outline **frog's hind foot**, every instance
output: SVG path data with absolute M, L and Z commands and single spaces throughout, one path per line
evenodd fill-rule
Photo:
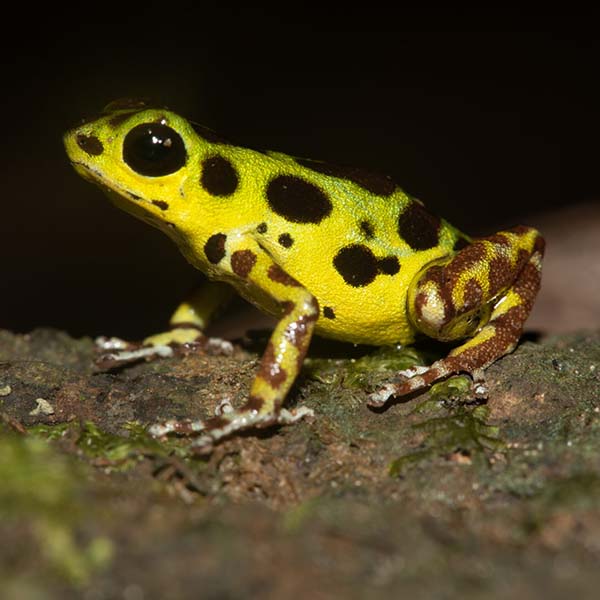
M 425 271 L 414 286 L 412 304 L 415 308 L 413 319 L 428 336 L 445 341 L 467 338 L 462 344 L 452 350 L 446 358 L 437 361 L 427 368 L 419 367 L 402 374 L 405 379 L 385 385 L 370 395 L 369 405 L 382 407 L 390 397 L 404 395 L 424 388 L 453 374 L 468 373 L 474 378 L 473 393 L 476 398 L 484 398 L 488 392 L 481 381 L 483 370 L 516 347 L 540 286 L 544 241 L 536 230 L 524 227 L 516 228 L 477 240 L 462 250 L 445 265 L 435 265 Z M 476 280 L 472 265 L 481 264 L 481 256 L 485 256 L 488 273 L 481 284 Z M 457 301 L 454 292 L 462 288 L 462 293 Z M 484 312 L 483 317 L 477 312 L 487 308 Z
M 368 405 L 372 407 L 382 407 L 393 397 L 406 395 L 427 387 L 437 380 L 449 374 L 449 372 L 444 367 L 435 363 L 431 367 L 417 366 L 405 370 L 398 373 L 400 380 L 395 382 L 391 382 L 384 385 L 379 389 L 369 395 Z
M 390 398 L 407 395 L 417 391 L 422 390 L 443 379 L 460 371 L 445 358 L 434 363 L 429 367 L 417 366 L 398 373 L 403 380 L 388 383 L 369 395 L 368 405 L 375 408 L 379 408 L 385 405 Z M 486 399 L 488 393 L 483 369 L 472 369 L 469 373 L 472 380 L 471 392 L 476 399 Z
M 239 431 L 251 428 L 262 428 L 277 424 L 288 425 L 296 422 L 307 416 L 314 416 L 313 410 L 305 407 L 289 410 L 283 408 L 276 413 L 271 412 L 263 413 L 244 407 L 237 411 L 233 409 L 228 399 L 224 399 L 216 408 L 214 417 L 200 420 L 170 420 L 152 425 L 147 430 L 152 436 L 161 438 L 170 434 L 175 434 L 181 436 L 194 436 L 195 438 L 191 444 L 191 448 L 197 453 L 203 454 L 209 453 L 217 442 Z
M 99 353 L 94 362 L 97 368 L 101 370 L 109 370 L 143 361 L 149 361 L 159 358 L 167 358 L 184 355 L 197 351 L 201 351 L 213 355 L 232 355 L 233 347 L 231 343 L 220 338 L 207 337 L 197 329 L 187 328 L 175 328 L 167 332 L 148 337 L 142 342 L 131 342 L 114 337 L 100 337 L 95 340 L 96 346 Z

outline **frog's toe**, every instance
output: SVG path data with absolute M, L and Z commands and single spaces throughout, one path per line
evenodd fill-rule
M 131 342 L 127 341 L 117 337 L 113 337 L 99 336 L 94 341 L 96 347 L 99 351 L 103 351 L 107 352 L 114 351 L 127 350 L 131 349 L 135 347 L 139 347 L 141 345 Z
M 369 394 L 368 405 L 372 407 L 381 407 L 385 405 L 389 399 L 396 394 L 396 384 L 387 383 L 389 384 L 386 384 L 376 391 Z
M 472 392 L 476 398 L 484 400 L 488 398 L 489 392 L 485 378 L 485 374 L 483 369 L 475 369 L 470 373 L 472 380 Z

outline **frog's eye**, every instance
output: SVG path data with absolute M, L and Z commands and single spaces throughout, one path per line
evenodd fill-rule
M 131 169 L 142 175 L 152 177 L 164 176 L 175 172 L 185 165 L 187 159 L 187 155 L 184 143 L 180 135 L 173 129 L 161 123 L 146 123 L 135 127 L 125 135 L 123 146 L 123 159 Z

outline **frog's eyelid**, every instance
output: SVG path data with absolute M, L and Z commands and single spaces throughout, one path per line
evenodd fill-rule
M 197 135 L 209 143 L 224 144 L 230 145 L 230 142 L 224 138 L 219 134 L 210 128 L 204 125 L 194 121 L 187 120 L 191 127 Z
M 153 108 L 160 109 L 169 110 L 167 106 L 158 103 L 147 97 L 135 98 L 124 97 L 113 101 L 106 105 L 102 110 L 102 114 L 109 114 L 113 112 L 126 110 L 137 111 Z

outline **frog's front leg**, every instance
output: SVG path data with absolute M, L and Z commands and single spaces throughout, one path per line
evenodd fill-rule
M 237 431 L 251 427 L 262 427 L 277 423 L 290 423 L 312 413 L 310 409 L 300 408 L 293 412 L 281 408 L 284 399 L 298 374 L 308 347 L 319 312 L 318 302 L 312 294 L 274 262 L 268 254 L 252 239 L 244 239 L 228 244 L 227 253 L 231 270 L 243 287 L 258 291 L 264 296 L 266 292 L 279 308 L 281 317 L 271 336 L 261 360 L 246 403 L 237 410 L 222 411 L 215 417 L 198 421 L 172 421 L 152 426 L 149 433 L 160 436 L 173 432 L 185 435 L 199 435 L 192 445 L 202 450 L 209 450 L 216 441 Z
M 184 352 L 198 348 L 203 348 L 209 351 L 228 354 L 233 350 L 229 342 L 216 338 L 206 337 L 203 332 L 218 311 L 228 303 L 233 293 L 231 286 L 216 282 L 207 282 L 194 291 L 188 298 L 177 307 L 169 322 L 170 330 L 147 337 L 141 342 L 130 342 L 115 338 L 97 338 L 96 343 L 101 353 L 95 362 L 100 369 L 110 369 L 134 362 L 156 358 L 173 356 L 177 352 Z
M 536 230 L 526 227 L 517 227 L 488 237 L 477 239 L 445 263 L 431 265 L 417 277 L 411 286 L 408 298 L 411 321 L 418 330 L 430 337 L 443 341 L 470 338 L 465 342 L 452 350 L 446 358 L 437 361 L 428 367 L 418 367 L 405 374 L 406 379 L 397 383 L 391 383 L 370 395 L 369 405 L 381 406 L 392 396 L 404 395 L 430 385 L 436 381 L 454 373 L 465 372 L 479 379 L 484 369 L 500 357 L 512 351 L 520 338 L 524 324 L 530 312 L 541 282 L 541 267 L 544 250 L 544 240 Z M 484 396 L 485 389 L 476 385 L 475 392 Z

